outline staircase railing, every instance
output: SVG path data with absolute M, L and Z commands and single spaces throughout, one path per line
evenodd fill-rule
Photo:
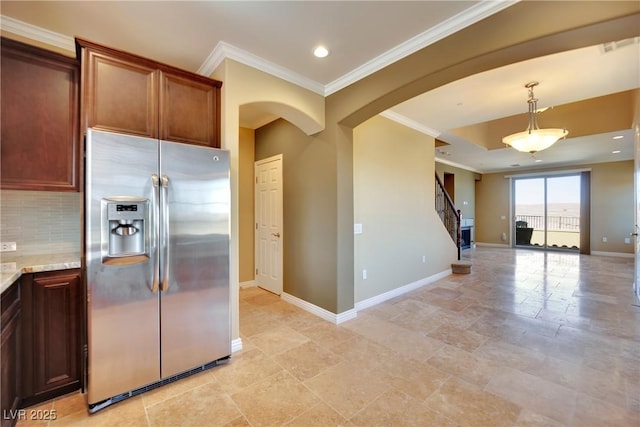
M 460 224 L 461 220 L 461 211 L 456 209 L 454 204 L 446 190 L 442 182 L 436 172 L 435 176 L 436 180 L 435 191 L 435 207 L 437 213 L 457 247 L 458 260 L 461 260 L 461 228 Z

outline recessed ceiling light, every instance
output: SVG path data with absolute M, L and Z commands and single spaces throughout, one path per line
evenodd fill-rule
M 542 162 L 542 160 L 540 159 L 536 159 L 535 162 L 536 163 Z
M 620 150 L 616 150 L 612 151 L 612 154 L 617 154 L 621 152 Z
M 615 137 L 614 135 L 612 139 L 616 140 L 621 139 L 625 138 L 624 137 L 623 135 L 616 135 Z
M 319 58 L 323 58 L 327 56 L 328 56 L 329 52 L 327 48 L 323 46 L 319 46 L 315 48 L 313 52 L 314 56 L 318 57 Z

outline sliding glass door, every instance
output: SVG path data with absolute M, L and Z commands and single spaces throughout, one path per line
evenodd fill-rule
M 581 177 L 579 173 L 570 175 L 518 178 L 514 179 L 515 246 L 579 250 L 580 243 L 581 189 Z

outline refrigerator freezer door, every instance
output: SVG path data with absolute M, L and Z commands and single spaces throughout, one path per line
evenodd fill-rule
M 168 223 L 164 227 L 168 228 L 168 242 L 161 252 L 161 352 L 161 367 L 163 379 L 227 356 L 231 354 L 229 299 L 229 224 L 230 199 L 228 152 L 204 147 L 162 141 L 160 151 L 161 165 L 160 172 L 164 188 L 161 194 L 169 197 L 161 202 L 167 209 L 161 209 L 161 222 L 167 219 L 162 217 L 163 212 L 168 213 Z
M 127 391 L 158 381 L 160 377 L 159 334 L 159 291 L 153 287 L 153 266 L 158 264 L 158 255 L 155 240 L 157 226 L 154 189 L 152 176 L 158 172 L 158 141 L 149 139 L 89 130 L 87 136 L 86 180 L 85 203 L 86 271 L 88 314 L 88 403 L 93 404 Z M 123 240 L 143 237 L 143 241 L 136 247 L 136 256 L 112 256 L 109 245 Z M 122 213 L 121 224 L 128 225 L 135 224 L 136 233 L 117 233 L 120 213 Z

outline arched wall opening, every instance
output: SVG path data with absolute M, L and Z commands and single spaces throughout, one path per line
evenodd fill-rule
M 339 316 L 354 309 L 353 162 L 353 135 L 355 127 L 396 104 L 444 84 L 482 71 L 547 54 L 635 36 L 638 28 L 638 5 L 632 2 L 521 2 L 411 55 L 325 98 L 308 92 L 307 97 L 320 106 L 324 130 L 313 134 L 305 133 L 281 120 L 276 120 L 258 129 L 258 133 L 269 132 L 271 140 L 287 137 L 296 142 L 296 174 L 293 179 L 306 185 L 300 213 L 314 212 L 319 215 L 299 218 L 302 230 L 315 230 L 320 238 L 305 241 L 301 260 L 313 266 L 304 273 L 307 285 L 297 291 L 300 298 Z M 273 90 L 289 84 L 271 76 L 259 83 L 254 94 L 252 84 L 246 85 L 257 71 L 228 60 L 216 73 L 223 82 L 223 139 L 225 147 L 232 151 L 232 205 L 232 270 L 237 284 L 238 178 L 239 113 L 241 105 L 278 97 L 260 97 L 261 83 L 274 84 Z M 564 19 L 548 20 L 548 15 L 561 15 Z M 237 323 L 237 292 L 235 318 Z

